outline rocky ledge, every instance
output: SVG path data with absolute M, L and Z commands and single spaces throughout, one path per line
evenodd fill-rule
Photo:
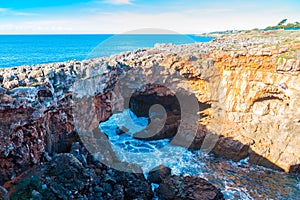
M 25 172 L 15 180 L 8 182 L 3 186 L 9 190 L 8 196 L 12 199 L 97 199 L 153 199 L 153 194 L 150 183 L 145 179 L 140 167 L 138 166 L 127 163 L 119 163 L 126 165 L 132 172 L 123 172 L 107 167 L 97 160 L 84 154 L 84 148 L 80 144 L 75 142 L 72 146 L 70 153 L 64 153 L 58 154 L 51 158 L 48 162 L 42 163 Z
M 91 143 L 100 142 L 88 151 L 94 156 L 98 155 L 97 160 L 110 165 L 119 162 L 111 148 L 106 136 L 98 128 L 99 123 L 105 121 L 116 111 L 120 111 L 114 94 L 125 87 L 130 90 L 123 92 L 122 100 L 130 100 L 129 107 L 139 116 L 148 115 L 144 112 L 155 102 L 160 102 L 167 110 L 166 123 L 156 136 L 150 139 L 172 138 L 176 135 L 181 120 L 190 116 L 180 114 L 180 105 L 172 91 L 177 89 L 195 97 L 199 105 L 196 133 L 189 131 L 189 127 L 184 127 L 186 134 L 180 137 L 182 142 L 191 144 L 190 148 L 199 149 L 208 144 L 206 138 L 214 135 L 216 140 L 212 148 L 215 154 L 237 161 L 250 156 L 249 162 L 288 172 L 300 172 L 300 109 L 300 35 L 299 31 L 280 31 L 269 33 L 254 31 L 246 34 L 220 36 L 209 43 L 198 43 L 186 45 L 158 45 L 154 48 L 119 54 L 108 58 L 20 67 L 0 70 L 0 184 L 18 180 L 23 173 L 36 167 L 35 171 L 41 169 L 41 163 L 50 162 L 50 158 L 55 156 L 54 163 L 62 159 L 75 165 L 76 170 L 84 171 L 80 164 L 70 156 L 57 154 L 70 152 L 73 142 Z M 38 179 L 49 188 L 46 179 Z M 87 175 L 82 182 L 87 182 L 90 176 Z M 33 195 L 39 195 L 36 189 Z M 82 138 L 82 131 L 86 137 Z M 50 166 L 46 165 L 46 172 Z M 126 186 L 121 184 L 120 189 Z
M 197 177 L 185 176 L 181 176 L 171 175 L 171 169 L 165 166 L 161 165 L 154 169 L 149 172 L 148 180 L 153 183 L 159 184 L 159 185 L 156 191 L 158 198 L 164 200 L 196 199 L 207 200 L 223 200 L 225 199 L 223 195 L 220 190 L 215 187 L 207 181 L 201 178 Z

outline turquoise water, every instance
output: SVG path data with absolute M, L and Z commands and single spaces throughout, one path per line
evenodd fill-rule
M 119 53 L 121 52 L 135 50 L 141 48 L 151 48 L 157 43 L 168 43 L 179 44 L 199 42 L 207 42 L 214 38 L 200 37 L 192 35 L 160 34 L 162 35 L 115 35 L 107 34 L 105 35 L 0 35 L 0 68 L 6 68 L 24 65 L 30 65 L 64 61 L 73 60 L 83 60 L 87 58 L 106 56 Z
M 148 125 L 148 119 L 143 117 L 139 118 L 134 115 L 130 110 L 125 110 L 123 113 L 115 114 L 107 121 L 100 124 L 100 129 L 107 134 L 114 150 L 119 159 L 123 161 L 136 163 L 141 166 L 146 175 L 148 171 L 157 166 L 163 164 L 171 168 L 173 174 L 178 174 L 198 176 L 206 179 L 217 187 L 221 189 L 226 199 L 236 200 L 237 199 L 247 200 L 262 199 L 299 199 L 300 195 L 300 175 L 283 173 L 261 167 L 248 163 L 246 159 L 239 162 L 235 162 L 220 158 L 216 158 L 212 155 L 199 151 L 190 151 L 184 148 L 170 145 L 168 139 L 153 141 L 143 141 L 135 139 L 131 136 Z M 116 133 L 117 128 L 124 126 L 128 129 L 128 132 L 120 135 Z M 135 123 L 128 123 L 128 113 Z

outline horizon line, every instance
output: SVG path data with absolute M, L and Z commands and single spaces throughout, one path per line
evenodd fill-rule
M 206 33 L 0 33 L 1 36 L 10 35 L 21 35 L 19 36 L 26 35 L 195 35 L 195 36 L 204 34 L 208 34 L 208 32 L 204 32 Z

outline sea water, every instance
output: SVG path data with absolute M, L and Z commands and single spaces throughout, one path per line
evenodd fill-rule
M 112 115 L 109 120 L 100 124 L 100 128 L 108 137 L 116 154 L 121 161 L 135 163 L 141 166 L 146 176 L 148 171 L 157 166 L 163 164 L 171 168 L 173 174 L 178 174 L 202 177 L 221 189 L 226 199 L 299 199 L 300 195 L 300 176 L 298 175 L 279 172 L 248 163 L 246 159 L 239 162 L 235 162 L 220 158 L 217 158 L 211 154 L 199 151 L 191 151 L 181 147 L 170 145 L 168 139 L 149 141 L 144 141 L 132 138 L 134 133 L 139 131 L 146 127 L 148 123 L 148 119 L 144 117 L 137 117 L 128 109 L 121 113 Z M 123 126 L 129 130 L 119 136 L 116 131 Z M 129 115 L 135 123 L 128 123 L 126 119 Z
M 153 48 L 156 43 L 161 43 L 184 44 L 198 42 L 208 42 L 214 38 L 208 37 L 203 37 L 194 35 L 160 34 L 125 34 L 123 35 L 102 34 L 98 35 L 0 35 L 0 68 L 6 68 L 24 65 L 30 65 L 57 62 L 62 62 L 70 60 L 82 60 L 97 57 L 108 56 L 122 52 L 136 50 L 142 48 Z

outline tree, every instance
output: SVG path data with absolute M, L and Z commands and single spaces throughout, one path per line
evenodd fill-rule
M 287 19 L 285 19 L 281 20 L 276 26 L 269 26 L 264 29 L 267 30 L 271 30 L 286 29 L 294 29 L 292 28 L 299 29 L 300 27 L 300 22 L 290 23 L 286 23 L 287 21 Z
M 283 20 L 279 22 L 277 26 L 281 26 L 285 24 L 287 21 L 287 19 L 283 19 Z

